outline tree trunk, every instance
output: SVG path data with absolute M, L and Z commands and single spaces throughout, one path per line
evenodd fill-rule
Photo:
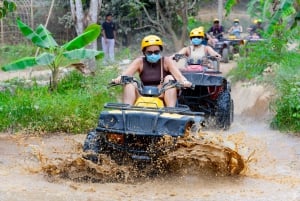
M 81 34 L 86 26 L 92 23 L 97 23 L 98 17 L 99 9 L 102 5 L 102 0 L 90 0 L 90 5 L 89 10 L 88 10 L 85 15 L 82 4 L 82 0 L 70 0 L 71 9 L 72 17 L 75 22 L 75 26 L 77 34 Z M 95 72 L 96 68 L 96 63 L 95 59 L 91 59 L 87 61 L 83 61 L 87 67 L 88 67 L 90 72 Z M 89 49 L 91 49 L 97 50 L 97 40 L 88 46 Z
M 220 21 L 220 24 L 222 24 L 223 14 L 223 0 L 218 0 L 218 17 Z
M 55 68 L 51 70 L 52 72 L 52 77 L 50 79 L 50 91 L 55 91 L 57 89 L 59 78 L 59 68 Z
M 93 23 L 97 23 L 98 15 L 98 0 L 91 0 L 90 2 L 90 6 L 87 18 L 87 23 L 89 24 Z M 94 57 L 93 59 L 91 59 L 86 62 L 85 62 L 88 67 L 90 72 L 93 73 L 95 73 L 96 69 L 96 61 Z M 88 48 L 96 50 L 98 49 L 97 46 L 97 40 L 96 40 L 88 46 Z
M 81 0 L 74 0 L 70 0 L 72 16 L 76 19 L 72 19 L 75 21 L 75 28 L 78 35 L 82 33 L 84 28 L 84 16 L 82 2 Z M 75 5 L 74 2 L 75 1 Z M 73 13 L 74 11 L 74 15 Z

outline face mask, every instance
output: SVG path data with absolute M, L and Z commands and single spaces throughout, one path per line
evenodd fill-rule
M 159 54 L 153 54 L 149 55 L 146 55 L 146 60 L 151 63 L 157 63 L 161 57 L 161 55 Z
M 200 45 L 202 43 L 202 39 L 200 38 L 192 38 L 192 44 L 195 45 Z
M 238 26 L 238 23 L 236 22 L 235 21 L 234 26 Z

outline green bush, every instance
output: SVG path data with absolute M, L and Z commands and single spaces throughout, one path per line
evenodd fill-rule
M 276 74 L 275 84 L 277 89 L 278 96 L 273 105 L 275 113 L 275 115 L 271 124 L 275 128 L 285 131 L 290 131 L 296 133 L 300 133 L 300 60 L 299 53 L 294 52 L 290 55 L 288 59 L 284 60 L 281 65 Z
M 71 73 L 62 80 L 57 91 L 50 93 L 47 86 L 39 86 L 36 84 L 27 88 L 25 83 L 10 83 L 10 89 L 0 93 L 0 131 L 10 131 L 14 132 L 18 131 L 37 132 L 41 133 L 46 132 L 57 132 L 80 133 L 84 133 L 96 126 L 99 113 L 102 109 L 105 102 L 116 101 L 116 98 L 120 92 L 120 88 L 108 88 L 107 85 L 112 78 L 116 76 L 118 70 L 110 69 L 104 69 L 94 77 L 86 77 L 76 71 Z
M 300 27 L 296 28 L 287 32 L 284 28 L 278 26 L 274 35 L 270 36 L 265 40 L 261 42 L 251 43 L 246 44 L 241 50 L 241 56 L 238 62 L 238 66 L 229 73 L 232 82 L 239 81 L 252 80 L 266 82 L 276 88 L 276 98 L 271 105 L 274 111 L 275 115 L 272 121 L 271 126 L 280 130 L 289 131 L 296 133 L 300 133 L 300 88 L 299 84 L 300 78 L 300 60 L 299 45 Z M 263 73 L 266 68 L 268 68 L 276 74 L 269 76 L 264 76 Z M 287 43 L 299 44 L 293 49 L 288 49 Z

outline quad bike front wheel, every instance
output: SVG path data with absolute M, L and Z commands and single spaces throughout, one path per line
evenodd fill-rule
M 222 50 L 222 55 L 223 61 L 224 63 L 228 63 L 229 61 L 229 50 L 227 47 Z
M 224 90 L 219 96 L 217 100 L 216 111 L 216 117 L 215 115 L 216 121 L 216 127 L 221 129 L 228 130 L 233 120 L 233 101 L 228 90 Z
M 83 157 L 84 158 L 93 162 L 96 163 L 98 162 L 98 155 L 101 149 L 101 142 L 100 137 L 95 130 L 93 130 L 88 133 L 84 142 L 83 149 L 84 152 Z
M 220 71 L 220 62 L 216 60 L 214 60 L 213 62 L 212 60 L 213 69 L 218 72 Z

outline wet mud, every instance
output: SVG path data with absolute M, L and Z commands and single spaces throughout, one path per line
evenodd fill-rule
M 33 153 L 40 164 L 40 170 L 45 176 L 48 181 L 54 182 L 61 179 L 67 179 L 78 182 L 101 182 L 99 183 L 114 182 L 131 183 L 161 176 L 172 175 L 182 176 L 183 175 L 196 175 L 211 174 L 217 176 L 239 175 L 245 168 L 246 162 L 243 158 L 237 151 L 225 146 L 224 139 L 220 136 L 217 137 L 212 134 L 204 133 L 198 133 L 179 139 L 174 149 L 168 152 L 156 160 L 149 163 L 142 164 L 131 161 L 121 166 L 108 156 L 103 154 L 99 154 L 99 158 L 101 162 L 97 164 L 83 158 L 82 143 L 69 142 L 73 151 L 69 157 L 64 156 L 65 150 L 55 150 L 55 155 L 45 153 L 44 149 L 35 149 Z

